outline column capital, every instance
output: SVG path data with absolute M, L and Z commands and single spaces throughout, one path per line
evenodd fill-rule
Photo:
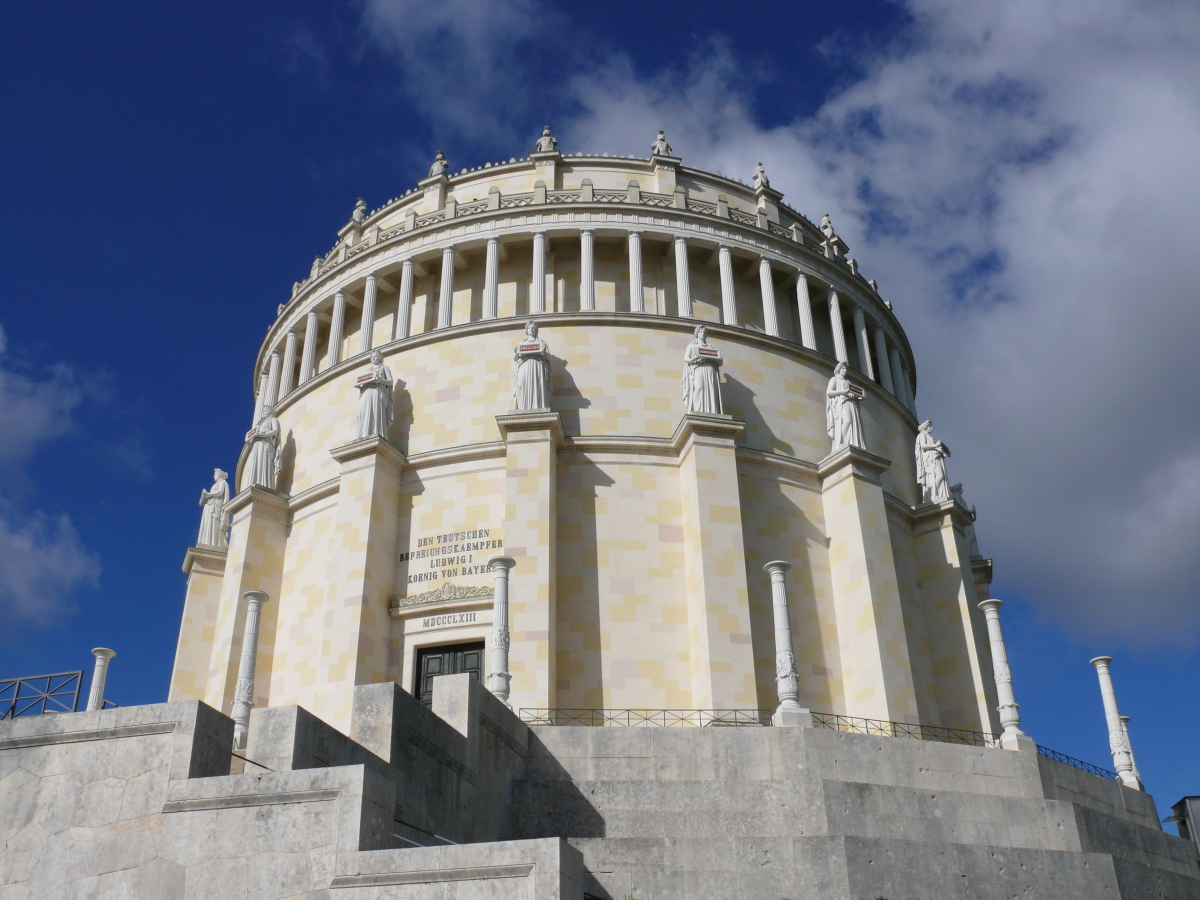
M 508 571 L 516 567 L 516 560 L 511 557 L 505 556 L 496 556 L 489 559 L 486 564 L 491 571 L 496 572 L 500 570 Z
M 1098 668 L 1102 666 L 1108 666 L 1112 661 L 1112 657 L 1103 656 L 1099 656 L 1088 661 L 1090 664 Z
M 791 569 L 792 565 L 786 561 L 778 560 L 766 563 L 763 567 L 764 571 L 772 575 L 778 573 L 782 575 Z
M 643 229 L 636 228 L 627 229 L 627 234 L 630 236 L 635 236 L 635 235 L 640 237 L 643 232 Z
M 977 608 L 985 612 L 997 610 L 1003 605 L 1003 601 L 996 598 L 990 598 L 982 601 L 977 604 Z
M 108 648 L 98 647 L 91 650 L 92 654 L 98 659 L 110 660 L 117 655 L 116 651 Z M 1128 719 L 1128 717 L 1123 718 Z
M 681 243 L 686 244 L 688 239 L 686 235 L 678 234 L 673 236 L 674 243 Z
M 365 276 L 365 280 L 370 281 L 377 281 L 378 275 L 374 272 L 370 272 Z
M 249 602 L 255 602 L 262 603 L 266 602 L 270 599 L 268 594 L 266 592 L 258 590 L 251 590 L 243 593 L 243 599 Z
M 580 234 L 594 234 L 596 229 L 593 227 L 584 227 L 579 229 Z

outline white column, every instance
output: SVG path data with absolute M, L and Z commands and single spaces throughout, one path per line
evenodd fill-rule
M 260 591 L 246 591 L 243 596 L 247 603 L 245 626 L 240 662 L 231 716 L 234 720 L 234 750 L 245 750 L 249 717 L 254 701 L 254 688 L 258 643 L 259 622 L 261 605 L 268 600 L 267 593 Z
M 1109 736 L 1110 748 L 1120 781 L 1127 787 L 1141 790 L 1141 786 L 1133 771 L 1132 753 L 1125 730 L 1122 725 L 1110 671 L 1111 657 L 1101 656 L 1089 661 L 1097 670 Z
M 366 277 L 361 321 L 359 353 L 367 353 L 372 349 L 377 295 L 377 276 L 369 273 Z
M 791 565 L 785 561 L 775 560 L 764 565 L 764 570 L 770 576 L 774 621 L 777 694 L 779 705 L 772 718 L 772 724 L 779 726 L 811 725 L 811 713 L 799 704 L 798 678 L 793 648 L 785 576 Z
M 256 425 L 261 418 L 267 394 L 267 389 L 269 381 L 269 369 L 266 364 L 260 371 L 258 390 L 255 396 L 255 404 L 252 425 Z
M 815 330 L 812 315 L 812 309 L 808 283 L 803 272 L 799 272 L 797 279 L 796 287 L 797 297 L 797 309 L 801 332 L 801 342 L 803 347 L 812 350 L 816 350 Z
M 439 329 L 451 326 L 452 320 L 453 287 L 454 281 L 454 247 L 450 246 L 443 249 L 442 255 L 437 328 Z
M 401 281 L 398 300 L 397 320 L 395 330 L 395 339 L 403 339 L 409 337 L 411 310 L 413 301 L 414 285 L 414 261 L 410 258 L 405 258 L 402 262 Z
M 913 390 L 910 371 L 908 366 L 902 362 L 901 367 L 902 376 L 901 380 L 905 403 L 911 413 L 916 417 L 915 396 Z
M 1120 719 L 1127 746 L 1129 750 L 1132 773 L 1144 790 L 1144 784 L 1141 779 L 1135 756 L 1131 747 L 1128 724 L 1131 717 L 1122 714 Z
M 683 317 L 692 317 L 693 313 L 690 292 L 690 284 L 687 241 L 683 236 L 675 236 L 674 240 L 675 266 L 678 304 L 678 316 Z
M 595 311 L 594 239 L 594 229 L 581 229 L 580 236 L 581 245 L 580 304 L 580 310 Z
M 278 397 L 282 398 L 287 396 L 292 391 L 296 363 L 297 335 L 294 329 L 288 331 L 285 340 Z
M 498 275 L 499 253 L 499 237 L 493 236 L 487 239 L 485 269 L 485 279 L 483 297 L 483 319 L 497 318 L 498 313 Z
M 113 650 L 106 648 L 94 648 L 92 652 L 95 658 L 94 667 L 86 709 L 87 712 L 98 711 L 103 709 L 106 680 L 109 662 L 117 654 Z
M 903 369 L 898 349 L 894 346 L 889 349 L 889 356 L 893 386 L 893 395 L 907 408 L 908 404 L 903 384 Z
M 1016 703 L 998 611 L 1003 604 L 999 599 L 991 598 L 978 603 L 978 608 L 984 612 L 989 638 L 993 667 L 993 672 L 997 691 L 999 719 L 1002 727 L 1001 746 L 1011 750 L 1036 750 L 1036 745 L 1020 730 L 1019 705 Z
M 510 645 L 508 603 L 508 586 L 509 572 L 516 564 L 514 559 L 506 556 L 498 556 L 490 559 L 487 564 L 494 577 L 493 629 L 487 686 L 498 699 L 511 709 L 509 701 L 511 677 L 508 658 Z
M 279 397 L 279 390 L 281 366 L 281 356 L 278 346 L 271 351 L 268 364 L 268 379 L 264 404 L 275 405 Z
M 327 358 L 328 362 L 327 368 L 337 365 L 341 360 L 346 305 L 345 296 L 342 291 L 338 291 L 334 297 Z
M 718 254 L 721 290 L 723 323 L 730 326 L 737 326 L 736 297 L 732 266 L 731 251 L 728 246 L 721 245 L 718 250 Z
M 886 344 L 886 338 L 883 328 L 877 326 L 874 330 L 874 339 L 879 368 L 879 382 L 886 391 L 895 395 L 895 390 L 892 377 L 888 350 Z
M 319 322 L 318 314 L 315 308 L 307 313 L 300 377 L 300 384 L 307 382 L 315 375 L 317 342 L 318 338 Z
M 529 305 L 531 313 L 541 313 L 546 311 L 545 279 L 546 263 L 546 233 L 542 231 L 535 231 L 532 235 L 533 240 L 532 263 L 532 280 Z
M 764 328 L 767 334 L 773 336 L 779 336 L 779 328 L 775 300 L 771 262 L 763 256 L 759 262 L 760 285 L 761 291 L 763 310 Z
M 860 369 L 871 381 L 876 379 L 874 368 L 870 355 L 869 336 L 865 320 L 865 316 L 861 308 L 856 305 L 852 313 L 857 342 L 857 346 L 861 365 Z
M 641 231 L 628 231 L 629 287 L 631 312 L 644 312 L 644 296 L 641 247 Z
M 839 298 L 836 290 L 829 290 L 828 295 L 828 301 L 831 331 L 832 331 L 836 359 L 841 362 L 848 362 L 848 359 Z

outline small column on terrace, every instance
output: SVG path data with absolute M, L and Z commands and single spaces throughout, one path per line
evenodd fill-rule
M 629 290 L 630 294 L 630 308 L 632 312 L 644 312 L 644 299 L 641 246 L 641 231 L 631 230 L 628 235 Z
M 798 678 L 793 648 L 785 575 L 792 565 L 777 559 L 764 565 L 764 571 L 768 573 L 771 582 L 776 654 L 776 677 L 779 705 L 772 717 L 772 724 L 776 726 L 811 726 L 811 713 L 798 702 L 799 693 Z
M 546 311 L 545 275 L 546 271 L 546 231 L 535 231 L 532 235 L 533 240 L 532 259 L 532 280 L 529 305 L 531 313 L 542 313 Z
M 277 400 L 286 397 L 292 390 L 296 363 L 297 337 L 295 329 L 290 329 L 285 338 L 281 377 L 279 384 L 279 394 Z
M 327 369 L 339 364 L 341 359 L 346 303 L 344 292 L 338 290 L 334 297 L 327 358 L 328 362 Z
M 840 302 L 837 292 L 831 289 L 828 293 L 828 303 L 831 329 L 833 337 L 836 360 L 840 362 L 848 362 L 848 358 Z
M 581 229 L 580 236 L 581 259 L 580 276 L 580 309 L 590 311 L 595 310 L 594 237 L 594 229 Z
M 361 319 L 359 353 L 367 353 L 372 349 L 373 341 L 373 333 L 377 296 L 377 276 L 372 272 L 366 276 Z
M 724 325 L 738 326 L 735 286 L 732 266 L 731 249 L 725 245 L 720 245 L 718 249 L 718 255 L 722 302 L 722 320 Z
M 1000 742 L 1004 748 L 1012 750 L 1036 750 L 1036 745 L 1020 728 L 1019 706 L 1016 702 L 998 611 L 1003 604 L 999 599 L 991 598 L 978 603 L 978 608 L 984 612 L 989 638 L 995 683 L 997 689 L 998 709 L 1002 731 Z
M 268 363 L 268 378 L 265 397 L 263 404 L 273 406 L 277 401 L 280 381 L 281 365 L 281 356 L 279 348 L 275 347 L 271 352 Z
M 678 316 L 683 317 L 692 317 L 693 313 L 690 292 L 690 284 L 688 258 L 688 247 L 686 239 L 682 236 L 674 236 L 675 267 L 678 305 Z
M 437 329 L 450 327 L 452 323 L 452 310 L 455 263 L 454 257 L 455 253 L 453 246 L 447 246 L 442 252 Z
M 874 368 L 870 354 L 869 339 L 864 313 L 860 305 L 855 305 L 852 313 L 857 342 L 857 346 L 860 359 L 860 369 L 869 379 L 876 380 Z
M 92 678 L 86 708 L 88 712 L 103 710 L 107 673 L 110 660 L 116 656 L 115 651 L 107 648 L 94 648 L 92 652 L 95 658 Z
M 258 636 L 261 605 L 268 599 L 268 595 L 263 591 L 251 590 L 243 594 L 247 604 L 244 635 L 242 645 L 242 650 L 231 715 L 235 724 L 233 750 L 245 750 L 250 713 L 254 703 L 255 673 L 258 648 Z
M 508 589 L 509 585 L 509 571 L 516 566 L 516 560 L 506 556 L 498 556 L 490 559 L 487 564 L 494 577 L 493 630 L 488 668 L 487 687 L 505 706 L 510 708 L 511 675 L 509 671 L 509 652 L 510 646 Z
M 318 314 L 314 306 L 307 314 L 300 376 L 299 383 L 303 384 L 312 378 L 316 373 L 316 355 L 319 325 Z
M 1120 719 L 1126 742 L 1130 755 L 1130 760 L 1134 777 L 1138 780 L 1139 784 L 1144 784 L 1141 779 L 1135 756 L 1132 750 L 1128 723 L 1132 717 L 1125 715 L 1121 715 Z
M 487 238 L 486 250 L 485 273 L 483 299 L 483 319 L 489 319 L 496 318 L 498 314 L 498 276 L 499 254 L 499 238 L 495 235 Z
M 760 285 L 763 310 L 764 329 L 767 334 L 773 336 L 779 336 L 779 328 L 775 300 L 771 262 L 767 257 L 760 257 L 759 264 Z
M 1089 661 L 1096 669 L 1100 685 L 1107 726 L 1109 734 L 1110 748 L 1121 783 L 1127 787 L 1140 790 L 1142 787 L 1134 772 L 1132 753 L 1127 734 L 1122 724 L 1110 671 L 1111 657 L 1101 656 Z
M 815 330 L 812 315 L 812 309 L 808 283 L 803 271 L 798 271 L 796 286 L 798 318 L 800 325 L 802 346 L 810 350 L 816 350 Z
M 414 261 L 410 258 L 404 258 L 402 262 L 401 280 L 398 301 L 397 318 L 395 332 L 395 339 L 403 339 L 409 337 L 411 310 L 413 301 L 414 285 Z
M 885 333 L 882 327 L 876 326 L 874 330 L 874 340 L 879 369 L 879 382 L 886 391 L 895 395 L 895 390 L 891 372 L 892 372 L 886 341 Z

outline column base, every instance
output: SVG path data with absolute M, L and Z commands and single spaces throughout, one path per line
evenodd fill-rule
M 802 707 L 791 709 L 781 707 L 772 715 L 771 724 L 775 727 L 812 727 L 812 716 L 809 710 Z
M 1037 752 L 1037 743 L 1026 734 L 1010 734 L 1002 735 L 1000 739 L 1000 745 L 1003 749 L 1016 751 Z

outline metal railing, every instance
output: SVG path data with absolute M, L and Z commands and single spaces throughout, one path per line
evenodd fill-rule
M 1116 772 L 1094 765 L 1043 746 L 1039 744 L 1037 748 L 1039 755 L 1061 762 L 1090 773 L 1111 780 L 1118 780 L 1119 776 Z
M 555 709 L 521 708 L 518 713 L 521 720 L 530 725 L 574 726 L 661 727 L 689 727 L 764 726 L 769 724 L 772 713 L 754 709 L 708 710 L 594 709 Z
M 0 679 L 0 720 L 27 715 L 38 715 L 46 713 L 76 712 L 79 702 L 83 674 L 83 670 L 11 679 Z
M 985 747 L 999 747 L 998 736 L 988 733 L 967 730 L 846 716 L 812 712 L 813 726 L 842 732 L 877 736 L 910 738 L 927 741 Z

